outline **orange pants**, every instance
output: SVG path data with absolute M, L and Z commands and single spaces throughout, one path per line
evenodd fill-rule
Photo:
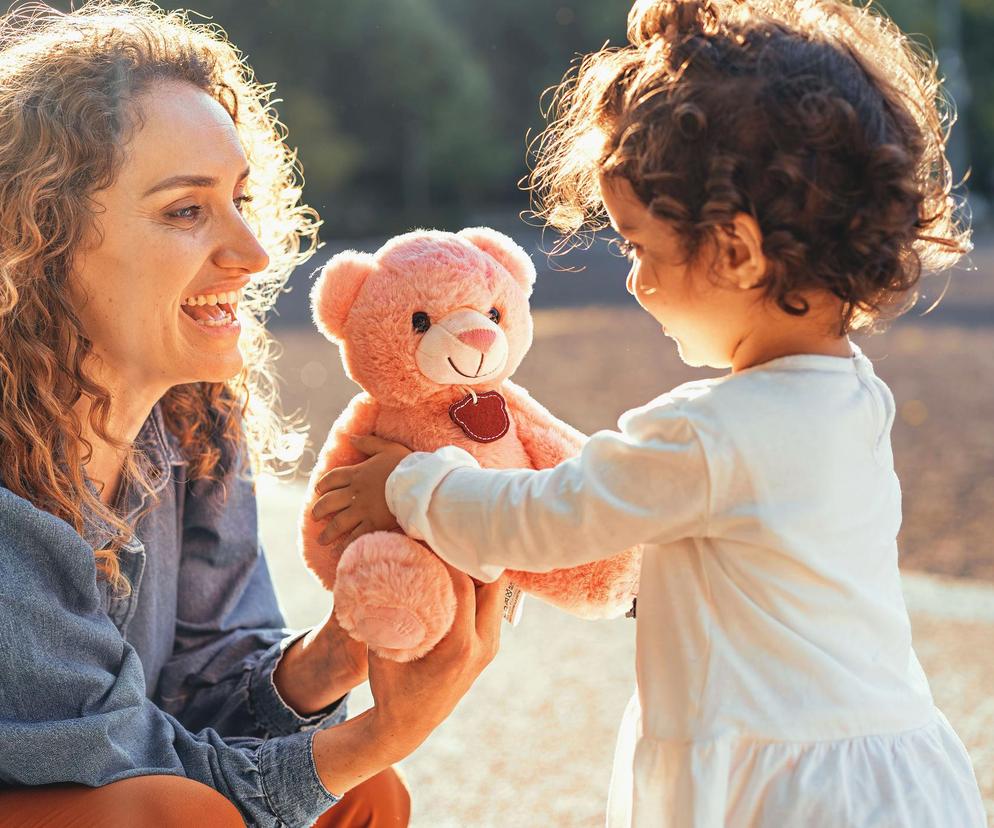
M 0 790 L 0 828 L 176 828 L 244 828 L 244 824 L 235 806 L 214 789 L 183 777 L 169 776 L 143 776 L 120 781 L 97 788 L 74 785 L 56 785 Z M 406 828 L 410 815 L 410 799 L 407 787 L 394 769 L 390 768 L 351 790 L 315 823 L 316 828 Z

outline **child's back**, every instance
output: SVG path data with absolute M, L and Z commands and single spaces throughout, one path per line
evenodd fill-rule
M 646 551 L 639 597 L 638 679 L 642 706 L 634 699 L 619 741 L 616 769 L 634 768 L 637 789 L 635 825 L 654 825 L 666 813 L 675 825 L 982 825 L 975 784 L 964 747 L 934 708 L 926 679 L 915 656 L 898 573 L 896 537 L 901 518 L 899 485 L 893 467 L 889 435 L 895 408 L 890 394 L 862 354 L 850 358 L 810 355 L 784 357 L 719 380 L 688 384 L 622 418 L 623 432 L 644 445 L 663 443 L 680 448 L 680 475 L 707 481 L 696 493 L 700 502 L 659 505 L 701 515 L 698 532 Z M 626 824 L 627 796 L 614 800 L 616 824 Z M 616 778 L 614 788 L 626 788 L 629 782 Z

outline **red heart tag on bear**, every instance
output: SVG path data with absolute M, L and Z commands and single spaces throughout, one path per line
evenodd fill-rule
M 494 390 L 477 395 L 470 394 L 450 406 L 449 413 L 451 418 L 469 438 L 477 442 L 486 443 L 495 441 L 506 435 L 510 424 L 505 401 L 501 394 Z

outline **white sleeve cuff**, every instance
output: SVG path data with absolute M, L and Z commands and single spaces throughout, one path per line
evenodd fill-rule
M 387 479 L 385 493 L 387 505 L 401 527 L 410 537 L 430 543 L 431 530 L 427 523 L 427 512 L 435 489 L 450 472 L 461 467 L 479 468 L 478 462 L 466 451 L 454 446 L 446 446 L 432 453 L 424 452 L 415 452 L 409 455 L 398 465 Z
M 504 567 L 484 564 L 479 561 L 479 550 L 468 547 L 462 543 L 444 543 L 429 521 L 429 512 L 436 490 L 448 475 L 460 469 L 480 469 L 478 462 L 465 450 L 450 445 L 432 453 L 419 452 L 411 454 L 400 463 L 387 480 L 385 494 L 388 507 L 404 531 L 412 538 L 424 541 L 440 557 L 454 567 L 482 581 L 488 582 L 496 580 L 504 571 Z

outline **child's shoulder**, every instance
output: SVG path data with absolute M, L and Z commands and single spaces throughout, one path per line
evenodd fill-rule
M 852 359 L 808 354 L 783 357 L 746 370 L 720 377 L 688 382 L 623 415 L 618 424 L 626 431 L 669 427 L 681 422 L 696 432 L 723 442 L 730 437 L 784 428 L 792 422 L 807 423 L 836 416 L 835 409 L 851 404 L 852 394 L 873 373 L 869 363 L 858 351 Z

